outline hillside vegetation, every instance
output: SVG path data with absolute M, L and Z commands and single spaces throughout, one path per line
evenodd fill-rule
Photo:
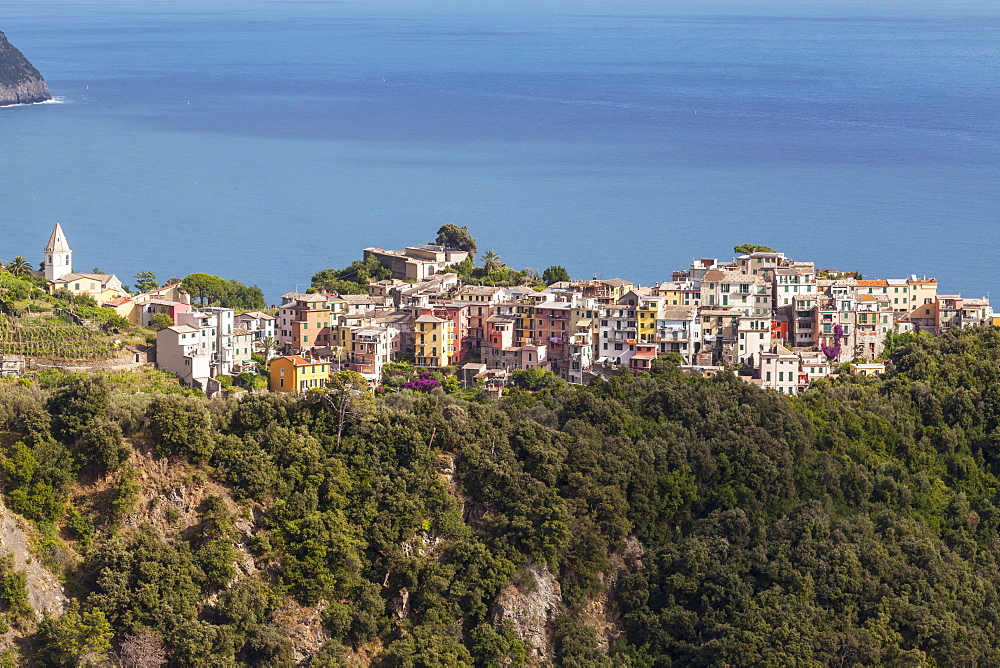
M 41 80 L 41 75 L 38 71 L 23 55 L 17 48 L 10 44 L 3 32 L 0 32 L 0 86 L 15 86 L 28 81 Z
M 7 505 L 33 522 L 39 559 L 63 577 L 72 600 L 63 617 L 36 622 L 25 609 L 17 570 L 0 568 L 0 599 L 11 660 L 63 666 L 114 660 L 124 665 L 155 665 L 158 656 L 177 666 L 282 665 L 475 666 L 526 665 L 548 656 L 556 666 L 861 665 L 1000 665 L 1000 508 L 997 479 L 1000 414 L 1000 329 L 982 328 L 898 342 L 886 377 L 820 381 L 799 399 L 757 389 L 728 374 L 711 379 L 686 378 L 666 360 L 641 377 L 624 376 L 579 389 L 548 381 L 535 391 L 516 390 L 497 403 L 406 391 L 362 402 L 356 394 L 258 395 L 215 401 L 179 394 L 115 392 L 101 377 L 65 376 L 49 386 L 0 385 L 1 468 Z M 559 594 L 541 621 L 505 613 L 517 592 Z

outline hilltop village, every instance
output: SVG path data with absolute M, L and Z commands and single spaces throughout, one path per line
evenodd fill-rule
M 45 249 L 44 276 L 50 291 L 88 297 L 135 326 L 155 327 L 155 366 L 176 375 L 183 384 L 212 394 L 230 385 L 233 378 L 263 369 L 253 354 L 263 355 L 272 392 L 299 392 L 326 386 L 331 375 L 347 369 L 363 376 L 372 388 L 382 385 L 387 366 L 405 362 L 416 371 L 446 371 L 467 387 L 480 384 L 488 391 L 499 394 L 518 371 L 550 372 L 570 383 L 585 384 L 595 377 L 650 370 L 658 359 L 666 359 L 690 374 L 710 375 L 729 368 L 750 383 L 794 396 L 815 380 L 844 371 L 876 375 L 885 369 L 879 359 L 891 338 L 914 331 L 939 335 L 949 329 L 996 322 L 989 300 L 939 293 L 936 278 L 864 279 L 854 273 L 823 269 L 761 246 L 736 247 L 747 251 L 730 260 L 704 258 L 672 273 L 671 280 L 645 287 L 623 279 L 555 280 L 542 289 L 467 284 L 453 268 L 472 263 L 474 252 L 432 244 L 413 245 L 402 250 L 364 249 L 365 262 L 377 262 L 391 277 L 367 282 L 367 295 L 319 291 L 286 293 L 275 308 L 245 311 L 209 305 L 193 306 L 191 292 L 179 281 L 130 295 L 114 274 L 73 272 L 72 249 L 58 223 Z

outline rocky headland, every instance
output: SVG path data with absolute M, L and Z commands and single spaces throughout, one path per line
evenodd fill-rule
M 42 76 L 17 48 L 10 44 L 3 32 L 0 32 L 0 106 L 4 106 L 42 102 L 52 99 L 51 94 Z

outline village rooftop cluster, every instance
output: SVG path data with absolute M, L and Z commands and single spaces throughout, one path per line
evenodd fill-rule
M 371 248 L 363 250 L 392 272 L 393 278 L 369 283 L 367 295 L 291 292 L 283 296 L 276 315 L 214 307 L 194 308 L 180 283 L 129 296 L 115 275 L 72 272 L 72 252 L 58 224 L 45 251 L 44 272 L 51 288 L 91 297 L 138 325 L 152 326 L 154 314 L 168 314 L 175 324 L 156 332 L 156 364 L 188 385 L 212 394 L 220 388 L 220 377 L 253 370 L 255 342 L 267 341 L 271 391 L 298 392 L 325 386 L 330 374 L 347 369 L 363 375 L 373 387 L 381 382 L 384 365 L 403 359 L 423 369 L 456 368 L 465 383 L 481 380 L 489 390 L 500 391 L 514 372 L 526 369 L 548 370 L 575 385 L 625 369 L 648 371 L 656 358 L 673 355 L 686 372 L 710 375 L 726 368 L 737 370 L 749 382 L 793 396 L 848 363 L 858 373 L 878 373 L 885 368 L 878 360 L 888 334 L 943 331 L 997 322 L 988 300 L 939 293 L 936 279 L 913 276 L 895 279 L 861 280 L 854 273 L 817 269 L 813 262 L 792 260 L 780 252 L 754 251 L 727 261 L 711 258 L 697 259 L 662 283 L 644 287 L 622 279 L 556 282 L 544 288 L 465 285 L 448 268 L 470 257 L 467 252 L 434 245 L 415 245 L 400 251 Z

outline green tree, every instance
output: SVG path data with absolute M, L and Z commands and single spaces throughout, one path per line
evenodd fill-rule
M 254 340 L 252 344 L 254 350 L 258 352 L 264 356 L 265 360 L 270 359 L 272 353 L 276 351 L 279 345 L 274 336 L 266 336 Z
M 84 465 L 92 465 L 102 472 L 114 471 L 120 468 L 128 459 L 132 452 L 132 448 L 124 442 L 123 435 L 120 425 L 116 422 L 103 417 L 92 420 L 83 431 L 79 446 L 79 451 Z
M 567 270 L 563 267 L 558 265 L 554 265 L 545 269 L 542 274 L 542 280 L 547 286 L 557 282 L 567 282 L 571 280 Z
M 236 281 L 231 281 L 212 275 L 204 273 L 193 273 L 184 278 L 181 287 L 198 300 L 199 305 L 213 305 L 242 311 L 263 309 L 267 306 L 262 292 L 258 286 L 247 286 Z
M 332 269 L 325 269 L 313 275 L 309 292 L 323 292 L 341 294 L 366 294 L 368 282 L 388 279 L 392 277 L 392 271 L 381 264 L 375 256 L 370 255 L 363 260 L 354 262 L 346 268 L 340 270 Z
M 129 465 L 121 469 L 117 481 L 112 490 L 112 501 L 111 505 L 114 516 L 121 517 L 129 514 L 134 510 L 140 495 L 141 487 L 138 481 L 138 472 Z
M 35 640 L 37 656 L 42 665 L 58 666 L 96 665 L 111 648 L 113 629 L 102 611 L 98 609 L 82 609 L 79 600 L 72 599 L 67 610 L 58 618 L 48 617 L 41 622 Z
M 138 292 L 146 292 L 160 287 L 154 272 L 150 271 L 141 271 L 134 275 L 135 283 L 135 287 Z
M 537 391 L 549 388 L 564 386 L 565 382 L 551 371 L 534 368 L 516 370 L 511 377 L 516 387 L 520 389 L 531 391 Z
M 157 454 L 164 456 L 179 455 L 194 459 L 202 459 L 210 456 L 214 447 L 214 433 L 209 412 L 205 404 L 197 398 L 174 395 L 156 395 L 149 405 L 147 415 Z
M 201 306 L 209 305 L 229 296 L 229 283 L 220 277 L 203 273 L 192 273 L 183 279 L 182 288 L 191 294 Z
M 87 374 L 72 374 L 67 377 L 67 382 L 53 393 L 46 404 L 46 408 L 52 416 L 52 430 L 54 435 L 65 443 L 71 444 L 82 435 L 92 421 L 106 414 L 109 406 L 109 390 L 103 378 Z
M 327 392 L 323 398 L 333 413 L 336 426 L 336 449 L 340 449 L 344 427 L 350 422 L 357 422 L 362 420 L 373 412 L 375 403 L 374 398 L 368 389 L 367 380 L 355 371 L 345 370 L 333 375 L 327 382 Z
M 745 243 L 734 246 L 734 252 L 738 254 L 751 254 L 757 252 L 773 253 L 778 252 L 768 246 Z
M 482 256 L 484 270 L 487 275 L 491 274 L 504 267 L 501 256 L 493 251 L 488 251 Z
M 435 244 L 448 248 L 463 250 L 468 252 L 473 257 L 476 253 L 477 247 L 475 239 L 472 236 L 467 226 L 459 226 L 452 224 L 445 224 L 439 228 L 435 242 Z
M 204 573 L 207 581 L 210 585 L 220 587 L 224 586 L 234 578 L 236 573 L 235 561 L 237 556 L 236 551 L 231 542 L 225 539 L 211 540 L 198 550 L 195 556 L 197 563 Z
M 19 277 L 24 277 L 30 275 L 32 272 L 30 263 L 22 256 L 18 255 L 6 265 L 6 270 L 13 275 Z
M 14 559 L 11 554 L 1 553 L 0 558 L 0 606 L 7 611 L 10 616 L 16 619 L 28 619 L 34 614 L 29 602 L 27 584 L 27 575 L 25 570 L 14 570 Z
M 156 313 L 151 318 L 151 327 L 156 330 L 164 329 L 175 325 L 174 320 L 169 314 L 163 313 Z

